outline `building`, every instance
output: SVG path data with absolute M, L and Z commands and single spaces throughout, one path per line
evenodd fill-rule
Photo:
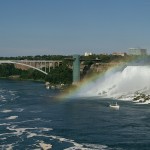
M 111 54 L 113 55 L 120 56 L 124 56 L 128 55 L 124 52 L 115 52 L 113 53 Z
M 129 48 L 129 55 L 147 55 L 147 49 L 135 48 Z
M 89 53 L 87 52 L 86 51 L 84 56 L 89 56 L 93 54 L 90 52 Z

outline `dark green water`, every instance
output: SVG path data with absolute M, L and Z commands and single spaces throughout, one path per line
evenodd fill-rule
M 49 90 L 45 89 L 44 84 L 34 82 L 24 81 L 0 80 L 0 149 L 27 150 L 37 149 L 41 150 L 45 145 L 45 149 L 60 150 L 66 149 L 67 150 L 150 150 L 150 105 L 138 105 L 131 102 L 123 101 L 117 101 L 120 106 L 120 110 L 113 110 L 108 107 L 113 100 L 111 99 L 100 99 L 96 97 L 67 99 L 63 101 L 57 101 L 54 97 L 59 94 L 59 90 Z

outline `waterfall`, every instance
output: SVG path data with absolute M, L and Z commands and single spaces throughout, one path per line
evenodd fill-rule
M 121 71 L 116 71 L 111 73 L 107 73 L 102 77 L 101 77 L 94 82 L 91 82 L 88 86 L 84 87 L 80 92 L 77 93 L 78 96 L 84 95 L 82 96 L 98 96 L 115 98 L 119 99 L 120 98 L 125 98 L 133 96 L 136 92 L 141 92 L 146 94 L 150 94 L 150 67 L 148 66 L 128 66 Z

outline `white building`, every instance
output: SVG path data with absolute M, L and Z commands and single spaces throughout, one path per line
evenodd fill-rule
M 90 52 L 85 52 L 84 56 L 89 56 L 93 54 Z
M 128 55 L 124 52 L 115 52 L 113 53 L 111 54 L 113 55 L 120 56 L 124 56 Z

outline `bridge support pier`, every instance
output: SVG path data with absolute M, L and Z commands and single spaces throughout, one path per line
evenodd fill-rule
M 80 82 L 80 55 L 73 55 L 73 83 L 71 84 L 76 85 Z

